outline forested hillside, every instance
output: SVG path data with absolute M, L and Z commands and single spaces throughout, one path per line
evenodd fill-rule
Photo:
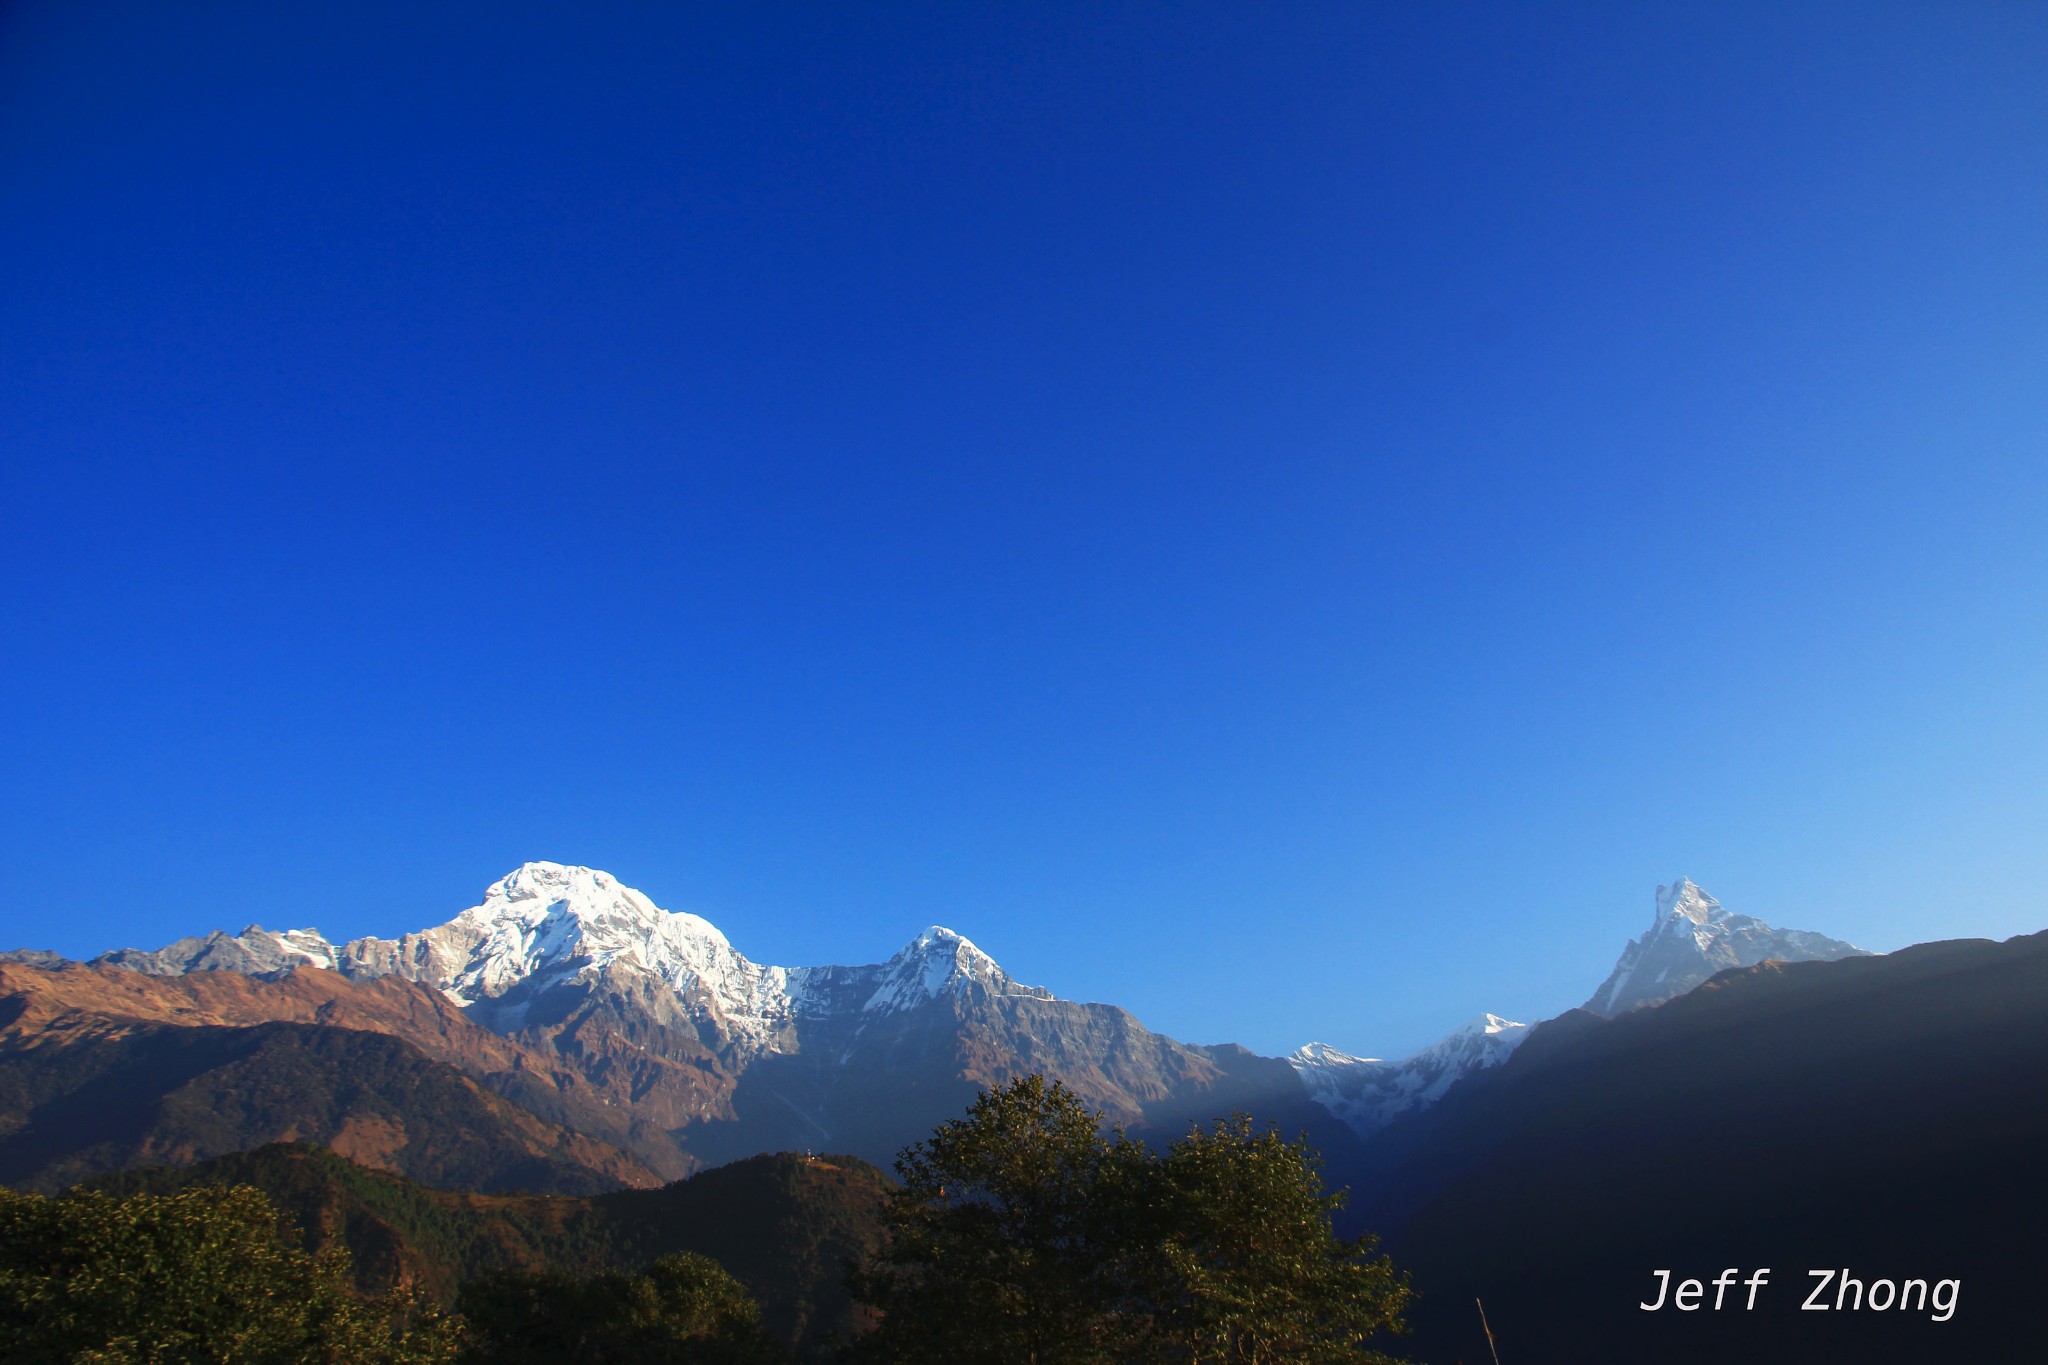
M 101 1178 L 92 1187 L 116 1193 L 170 1191 L 202 1185 L 253 1184 L 296 1220 L 307 1251 L 345 1246 L 353 1258 L 358 1286 L 368 1294 L 411 1285 L 447 1306 L 463 1283 L 493 1269 L 556 1270 L 578 1276 L 638 1268 L 667 1253 L 686 1251 L 709 1256 L 733 1274 L 760 1303 L 769 1332 L 804 1355 L 814 1357 L 867 1321 L 842 1284 L 845 1266 L 878 1247 L 887 1182 L 878 1170 L 854 1158 L 786 1154 L 755 1157 L 653 1190 L 619 1191 L 590 1198 L 479 1194 L 437 1189 L 363 1167 L 310 1144 L 279 1144 L 185 1167 L 136 1170 Z

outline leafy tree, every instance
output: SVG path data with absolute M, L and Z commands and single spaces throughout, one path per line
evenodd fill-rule
M 9 1361 L 104 1365 L 354 1365 L 424 1365 L 453 1360 L 455 1328 L 404 1294 L 366 1300 L 353 1292 L 346 1255 L 310 1256 L 285 1242 L 277 1213 L 260 1190 L 243 1186 L 194 1189 L 168 1195 L 81 1192 L 55 1199 L 0 1189 L 0 1357 Z
M 1411 1297 L 1405 1278 L 1385 1256 L 1374 1256 L 1375 1239 L 1340 1240 L 1331 1220 L 1344 1196 L 1324 1194 L 1319 1160 L 1302 1139 L 1288 1143 L 1272 1128 L 1260 1130 L 1241 1112 L 1206 1129 L 1197 1125 L 1152 1168 L 1157 1195 L 1147 1203 L 1132 1230 L 1137 1233 L 1138 1266 L 1134 1277 L 1152 1308 L 1157 1330 L 1152 1352 L 1161 1360 L 1239 1362 L 1385 1361 L 1389 1358 L 1362 1346 L 1377 1334 L 1403 1331 L 1400 1315 Z
M 469 1334 L 463 1360 L 481 1365 L 772 1365 L 786 1358 L 762 1330 L 759 1307 L 740 1284 L 709 1257 L 683 1251 L 658 1258 L 641 1274 L 608 1273 L 581 1280 L 555 1271 L 490 1273 L 464 1286 L 458 1301 Z
M 930 1139 L 906 1149 L 896 1164 L 902 1183 L 887 1212 L 889 1239 L 884 1255 L 852 1277 L 856 1294 L 883 1311 L 882 1323 L 856 1345 L 863 1358 L 893 1361 L 1016 1362 L 1049 1365 L 1128 1358 L 1135 1325 L 1115 1315 L 1117 1264 L 1106 1254 L 1109 1192 L 1127 1189 L 1147 1158 L 1144 1149 L 1117 1132 L 1104 1136 L 1094 1115 L 1064 1085 L 1033 1075 L 980 1095 L 964 1120 L 944 1121 Z
M 1367 1240 L 1337 1239 L 1330 1220 L 1342 1197 L 1323 1194 L 1318 1161 L 1302 1141 L 1288 1142 L 1241 1115 L 1193 1131 L 1161 1155 L 1111 1129 L 1062 1085 L 1033 1075 L 981 1095 L 963 1120 L 947 1121 L 897 1162 L 903 1183 L 888 1211 L 889 1241 L 882 1254 L 851 1276 L 856 1293 L 883 1313 L 879 1327 L 854 1345 L 854 1359 L 896 1362 L 1018 1362 L 1024 1365 L 1089 1365 L 1093 1362 L 1387 1361 L 1364 1344 L 1377 1333 L 1403 1331 L 1400 1315 L 1409 1298 L 1406 1280 Z

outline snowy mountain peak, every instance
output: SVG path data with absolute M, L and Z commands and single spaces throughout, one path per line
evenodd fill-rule
M 123 950 L 101 956 L 100 962 L 168 976 L 203 969 L 274 975 L 307 964 L 358 977 L 399 976 L 433 986 L 501 1031 L 520 1028 L 539 997 L 566 986 L 580 989 L 619 976 L 642 979 L 628 991 L 644 991 L 649 977 L 671 992 L 683 1014 L 745 1056 L 794 1047 L 796 1021 L 836 1016 L 866 1021 L 939 999 L 1003 997 L 1056 998 L 1044 989 L 1018 984 L 968 938 L 942 925 L 929 926 L 886 962 L 865 965 L 785 968 L 754 963 L 741 954 L 715 925 L 698 915 L 667 910 L 599 868 L 532 860 L 490 883 L 481 901 L 437 926 L 392 939 L 360 938 L 338 947 L 313 929 L 272 932 L 252 924 L 235 938 L 218 931 L 152 952 Z
M 453 956 L 448 980 L 435 983 L 464 1003 L 499 995 L 530 978 L 592 969 L 623 957 L 672 977 L 692 973 L 734 954 L 721 932 L 699 917 L 670 915 L 642 894 L 596 869 L 533 861 L 492 883 L 482 901 L 426 935 L 443 959 Z
M 924 930 L 892 958 L 892 962 L 907 958 L 926 960 L 941 958 L 961 965 L 968 970 L 1000 970 L 991 958 L 964 936 L 944 926 L 933 925 Z
M 737 951 L 717 927 L 697 915 L 665 909 L 600 869 L 531 861 L 491 884 L 483 901 L 441 926 L 392 945 L 397 970 L 428 980 L 465 1006 L 488 1001 L 501 1022 L 518 1014 L 538 991 L 619 970 L 653 976 L 703 1012 L 724 1036 L 748 1050 L 781 1050 L 795 1019 L 842 1008 L 873 1015 L 979 989 L 991 995 L 1051 995 L 1016 983 L 973 943 L 945 926 L 931 925 L 885 963 L 867 967 L 785 968 L 756 964 Z
M 585 897 L 607 894 L 621 888 L 609 873 L 588 867 L 543 861 L 529 861 L 492 883 L 485 893 L 486 901 L 556 900 L 578 895 Z
M 1715 912 L 1721 910 L 1721 904 L 1688 878 L 1682 876 L 1669 886 L 1659 885 L 1656 890 L 1656 910 L 1653 923 L 1660 924 L 1674 916 L 1685 918 L 1696 924 L 1706 924 Z
M 1485 1012 L 1429 1046 L 1397 1062 L 1352 1055 L 1324 1043 L 1310 1043 L 1287 1057 L 1315 1101 L 1365 1137 L 1405 1113 L 1429 1107 L 1465 1077 L 1501 1064 L 1530 1033 L 1526 1025 Z
M 944 926 L 929 926 L 880 968 L 880 980 L 864 1007 L 867 1012 L 885 1012 L 909 1008 L 947 995 L 957 996 L 976 988 L 993 995 L 1020 995 L 1052 999 L 1050 992 L 1016 983 L 996 962 L 965 937 Z
M 1584 1007 L 1609 1017 L 1686 993 L 1722 969 L 1753 966 L 1764 961 L 1829 961 L 1866 953 L 1855 945 L 1807 931 L 1779 929 L 1753 917 L 1729 912 L 1689 878 L 1679 877 L 1671 885 L 1657 887 L 1653 928 L 1627 945 L 1610 976 Z
M 614 936 L 652 931 L 674 915 L 656 906 L 648 897 L 598 869 L 545 862 L 529 862 L 489 885 L 482 903 L 462 913 L 476 924 L 513 922 L 536 926 L 550 920 L 573 919 L 586 931 Z M 697 916 L 680 916 L 724 942 L 723 934 Z
M 1358 1057 L 1321 1042 L 1311 1042 L 1298 1049 L 1286 1059 L 1299 1070 L 1321 1066 L 1341 1067 L 1363 1063 L 1380 1064 L 1381 1059 Z

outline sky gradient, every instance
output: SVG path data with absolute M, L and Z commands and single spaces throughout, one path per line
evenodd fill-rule
M 718 924 L 749 957 L 787 965 L 879 960 L 934 921 L 966 933 L 1024 981 L 1119 1004 L 1177 1038 L 1398 1055 L 1484 1009 L 1529 1020 L 1582 1002 L 1650 916 L 1653 886 L 1685 873 L 1736 910 L 1884 948 L 2048 926 L 2048 9 L 2032 4 L 973 6 L 152 5 L 21 0 L 0 9 L 0 716 L 0 942 L 85 955 L 253 921 L 349 937 L 438 924 L 527 858 L 586 863 Z

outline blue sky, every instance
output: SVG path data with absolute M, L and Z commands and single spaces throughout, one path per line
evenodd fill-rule
M 2048 10 L 2033 4 L 998 6 L 137 5 L 20 0 L 0 12 L 0 631 L 0 939 L 83 954 L 253 921 L 353 937 L 438 923 L 526 858 L 588 863 L 720 924 L 749 956 L 788 964 L 878 960 L 932 921 L 966 932 L 1018 975 L 1191 1040 L 1400 1053 L 1483 1009 L 1538 1018 L 1582 1001 L 1650 915 L 1652 887 L 1684 872 L 1736 909 L 1887 949 L 1926 938 L 2039 931 L 2048 788 Z

